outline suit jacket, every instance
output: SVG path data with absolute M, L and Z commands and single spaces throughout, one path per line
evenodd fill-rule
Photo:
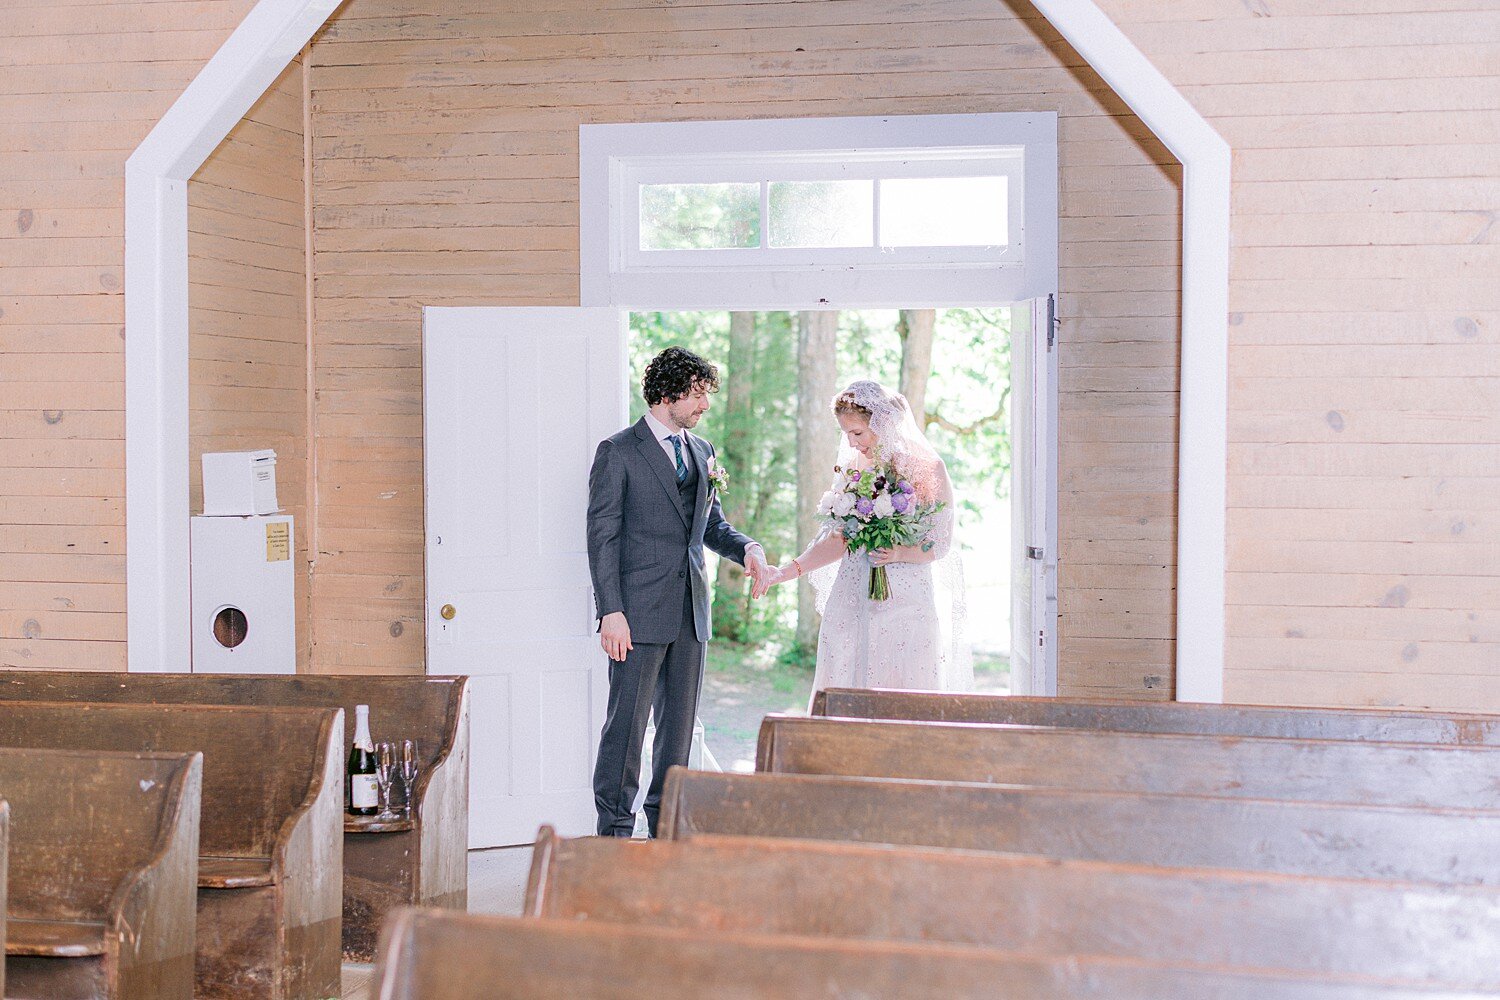
M 708 442 L 689 433 L 686 459 L 695 463 L 699 481 L 693 516 L 688 518 L 680 496 L 673 464 L 643 418 L 600 443 L 590 472 L 587 523 L 588 554 L 598 618 L 614 612 L 625 612 L 633 642 L 666 644 L 676 640 L 682 627 L 685 588 L 690 588 L 696 638 L 706 642 L 710 635 L 708 587 L 703 548 L 707 545 L 721 556 L 743 564 L 746 548 L 753 541 L 724 520 L 718 495 L 711 492 L 707 470 L 714 451 Z

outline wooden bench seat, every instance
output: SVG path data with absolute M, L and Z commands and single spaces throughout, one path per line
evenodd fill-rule
M 277 875 L 271 858 L 247 858 L 199 856 L 199 887 L 218 888 L 245 888 L 275 885 Z
M 196 871 L 202 760 L 199 754 L 88 752 L 0 748 L 0 791 L 10 810 L 6 895 L 4 996 L 18 998 L 144 1000 L 190 1000 L 193 995 Z
M 914 722 L 770 715 L 762 721 L 756 769 L 767 772 L 905 778 L 1135 792 L 1160 792 L 1248 798 L 1500 810 L 1500 750 L 1469 747 L 1074 730 L 1040 727 Z
M 69 921 L 14 918 L 7 924 L 6 950 L 8 954 L 67 958 L 105 955 L 107 926 L 103 920 L 91 921 L 76 920 Z
M 1198 867 L 1500 888 L 1500 814 L 1189 796 L 1133 794 L 829 776 L 712 773 L 675 768 L 668 773 L 658 834 L 664 839 L 721 834 L 953 848 L 1174 867 Z
M 1116 731 L 1421 743 L 1462 746 L 1500 746 L 1500 715 L 1390 709 L 1323 708 L 1015 696 L 923 691 L 832 688 L 814 694 L 813 716 L 966 723 L 1008 724 Z
M 1438 1000 L 1428 989 L 1365 979 L 1355 982 L 1251 974 L 1204 968 L 1175 968 L 1141 962 L 1083 957 L 1045 958 L 1014 956 L 976 947 L 686 931 L 677 929 L 473 915 L 433 910 L 403 910 L 387 925 L 381 941 L 376 990 L 382 1000 L 616 1000 L 627 997 L 679 1000 L 731 997 L 735 1000 L 848 1000 L 890 1000 L 1025 997 L 1154 1000 L 1170 997 L 1212 997 L 1216 1000 L 1404 1000 Z M 1441 1000 L 1478 997 L 1481 992 L 1442 990 Z
M 523 911 L 528 917 L 671 927 L 698 932 L 776 934 L 980 945 L 1013 954 L 1133 958 L 1159 963 L 1283 971 L 1318 976 L 1352 976 L 1500 990 L 1500 895 L 1492 890 L 1200 869 L 1163 868 L 943 850 L 714 836 L 639 844 L 608 838 L 561 839 L 545 827 L 537 840 Z
M 347 961 L 372 962 L 378 931 L 386 913 L 395 906 L 411 904 L 465 909 L 467 905 L 469 710 L 467 678 L 425 676 L 133 674 L 62 671 L 0 670 L 0 700 L 83 701 L 158 704 L 207 704 L 343 708 L 349 726 L 353 724 L 355 704 L 369 704 L 374 740 L 414 739 L 418 743 L 420 771 L 412 820 L 382 826 L 359 820 L 346 824 L 343 851 L 342 950 Z
M 258 996 L 276 1000 L 316 1000 L 337 994 L 340 982 L 339 922 L 341 909 L 342 785 L 342 718 L 339 709 L 23 702 L 0 702 L 0 746 L 63 749 L 146 749 L 203 752 L 202 803 L 198 869 L 196 997 L 203 998 Z

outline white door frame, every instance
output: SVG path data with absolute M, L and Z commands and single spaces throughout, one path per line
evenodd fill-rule
M 126 163 L 126 442 L 128 669 L 139 672 L 184 669 L 190 661 L 188 524 L 187 181 L 335 10 L 341 0 L 261 0 L 138 147 Z M 1230 147 L 1092 0 L 1030 0 L 1183 165 L 1183 295 L 1179 457 L 1176 688 L 1178 700 L 1223 700 L 1227 425 L 1227 344 L 1230 196 Z

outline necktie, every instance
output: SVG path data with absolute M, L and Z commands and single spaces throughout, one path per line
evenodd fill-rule
M 675 453 L 676 461 L 676 479 L 679 484 L 683 483 L 687 476 L 687 469 L 682 457 L 682 444 L 680 436 L 676 435 L 671 435 L 670 439 Z

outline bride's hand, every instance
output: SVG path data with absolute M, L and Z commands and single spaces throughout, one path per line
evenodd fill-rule
M 921 545 L 907 546 L 898 546 L 888 549 L 878 549 L 872 551 L 870 557 L 872 565 L 883 566 L 895 563 L 914 563 L 919 564 L 933 561 L 932 546 L 929 542 Z

